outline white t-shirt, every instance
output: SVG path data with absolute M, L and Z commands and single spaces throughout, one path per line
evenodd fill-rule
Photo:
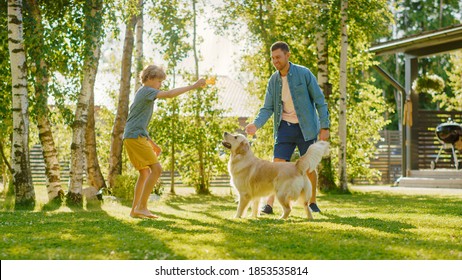
M 283 106 L 282 119 L 288 122 L 293 123 L 299 123 L 295 110 L 292 97 L 291 96 L 290 90 L 287 78 L 287 76 L 282 77 L 281 75 L 282 81 L 282 96 Z

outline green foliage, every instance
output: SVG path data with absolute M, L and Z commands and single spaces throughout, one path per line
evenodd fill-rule
M 419 98 L 420 108 L 430 109 L 434 109 L 439 107 L 437 101 L 442 99 L 441 95 L 444 95 L 443 91 L 445 86 L 443 79 L 437 75 L 427 75 L 427 74 L 417 78 L 412 84 L 412 88 L 415 92 L 419 94 Z
M 107 169 L 105 169 L 109 167 L 109 157 L 105 156 L 110 154 L 111 142 L 107 139 L 111 139 L 112 128 L 113 124 L 113 120 L 115 119 L 114 112 L 105 106 L 101 106 L 96 112 L 95 124 L 95 128 L 97 153 L 99 155 L 104 155 L 99 157 L 99 163 L 102 168 L 102 173 L 105 178 L 107 174 Z M 122 160 L 124 166 L 128 165 L 127 157 L 125 155 Z M 127 167 L 123 169 L 128 169 Z
M 225 172 L 225 166 L 219 158 L 219 152 L 218 148 L 221 142 L 223 131 L 228 130 L 223 125 L 223 110 L 217 109 L 218 99 L 218 93 L 215 87 L 200 89 L 187 96 L 183 109 L 186 123 L 184 127 L 184 142 L 179 159 L 180 173 L 184 182 L 195 187 L 197 193 L 208 193 L 212 177 Z
M 29 67 L 34 68 L 34 65 L 39 66 L 38 60 L 43 58 L 49 67 L 49 73 L 58 72 L 65 78 L 80 77 L 81 72 L 81 68 L 83 64 L 84 31 L 82 27 L 85 20 L 85 16 L 83 12 L 85 5 L 85 1 L 73 1 L 72 5 L 64 1 L 46 1 L 39 4 L 39 8 L 43 18 L 42 20 L 43 30 L 37 29 L 37 24 L 32 17 L 30 13 L 30 7 L 24 9 L 25 15 L 24 24 L 25 40 L 25 44 L 28 45 Z M 39 36 L 35 36 L 37 32 L 41 32 Z
M 273 120 L 271 117 L 263 127 L 259 129 L 251 142 L 252 144 L 252 150 L 257 157 L 267 160 L 272 161 L 273 159 L 274 138 L 273 131 Z
M 442 99 L 440 100 L 441 104 L 440 104 L 443 108 L 447 108 L 447 110 L 457 110 L 462 111 L 462 51 L 458 51 L 453 53 L 451 56 L 450 63 L 451 61 L 453 71 L 449 73 L 449 79 L 448 84 L 452 90 L 452 94 L 449 93 L 445 95 L 441 95 Z
M 185 1 L 173 0 L 162 0 L 160 1 L 156 1 L 154 7 L 150 12 L 151 16 L 159 21 L 159 31 L 154 34 L 154 41 L 160 45 L 164 58 L 168 63 L 168 69 L 174 70 L 179 62 L 181 62 L 192 48 L 191 44 L 187 42 L 190 35 L 187 29 L 188 25 L 191 21 L 191 14 L 187 11 Z
M 452 25 L 460 23 L 460 14 L 462 7 L 459 0 L 449 0 L 441 1 L 425 0 L 421 1 L 406 0 L 402 1 L 398 1 L 396 19 L 400 30 L 404 31 L 405 35 L 411 35 Z M 443 8 L 439 6 L 443 4 Z
M 443 90 L 445 85 L 443 79 L 437 75 L 424 75 L 419 77 L 415 80 L 414 81 L 412 85 L 412 89 L 418 93 L 427 93 L 433 95 L 433 96 L 442 93 Z
M 115 184 L 113 190 L 112 189 L 112 194 L 117 197 L 129 201 L 129 200 L 133 200 L 134 196 L 134 191 L 138 177 L 136 174 L 125 174 L 123 175 L 117 175 L 115 180 Z
M 8 39 L 8 34 L 7 9 L 3 8 L 0 11 L 0 141 L 5 145 L 5 150 L 9 151 L 10 136 L 12 132 L 12 115 L 11 110 L 12 106 L 11 101 L 12 103 L 11 69 L 9 56 Z M 6 7 L 7 5 L 7 0 L 0 0 L 2 7 Z

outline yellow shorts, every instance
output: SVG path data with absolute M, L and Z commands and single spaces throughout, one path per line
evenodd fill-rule
M 154 151 L 152 145 L 147 141 L 149 140 L 145 137 L 140 136 L 136 139 L 132 138 L 126 138 L 123 142 L 130 161 L 136 170 L 139 170 L 147 168 L 151 165 L 159 163 L 156 153 Z

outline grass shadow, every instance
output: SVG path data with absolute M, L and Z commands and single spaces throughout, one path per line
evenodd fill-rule
M 410 234 L 404 230 L 417 228 L 411 224 L 398 221 L 388 220 L 384 220 L 376 218 L 360 218 L 352 216 L 342 217 L 337 215 L 326 213 L 321 214 L 329 219 L 320 219 L 320 221 L 324 221 L 332 223 L 343 224 L 349 225 L 355 227 L 370 228 L 379 231 L 391 233 L 406 234 Z
M 138 224 L 115 219 L 104 211 L 48 212 L 28 212 L 18 211 L 13 213 L 5 212 L 0 212 L 1 222 L 0 232 L 3 237 L 3 243 L 0 255 L 1 259 L 117 259 L 127 260 L 132 259 L 185 259 L 185 257 L 173 251 L 152 232 L 146 230 Z

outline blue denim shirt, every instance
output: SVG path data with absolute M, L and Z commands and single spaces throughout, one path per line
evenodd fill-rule
M 309 69 L 303 66 L 290 63 L 289 72 L 287 76 L 290 90 L 299 124 L 305 141 L 316 139 L 319 133 L 320 128 L 329 128 L 330 124 L 327 104 L 323 93 L 317 83 L 316 79 Z M 260 110 L 254 121 L 257 128 L 261 128 L 274 113 L 274 137 L 277 141 L 277 133 L 282 117 L 283 104 L 282 99 L 282 79 L 278 70 L 270 78 L 267 87 L 264 104 Z

